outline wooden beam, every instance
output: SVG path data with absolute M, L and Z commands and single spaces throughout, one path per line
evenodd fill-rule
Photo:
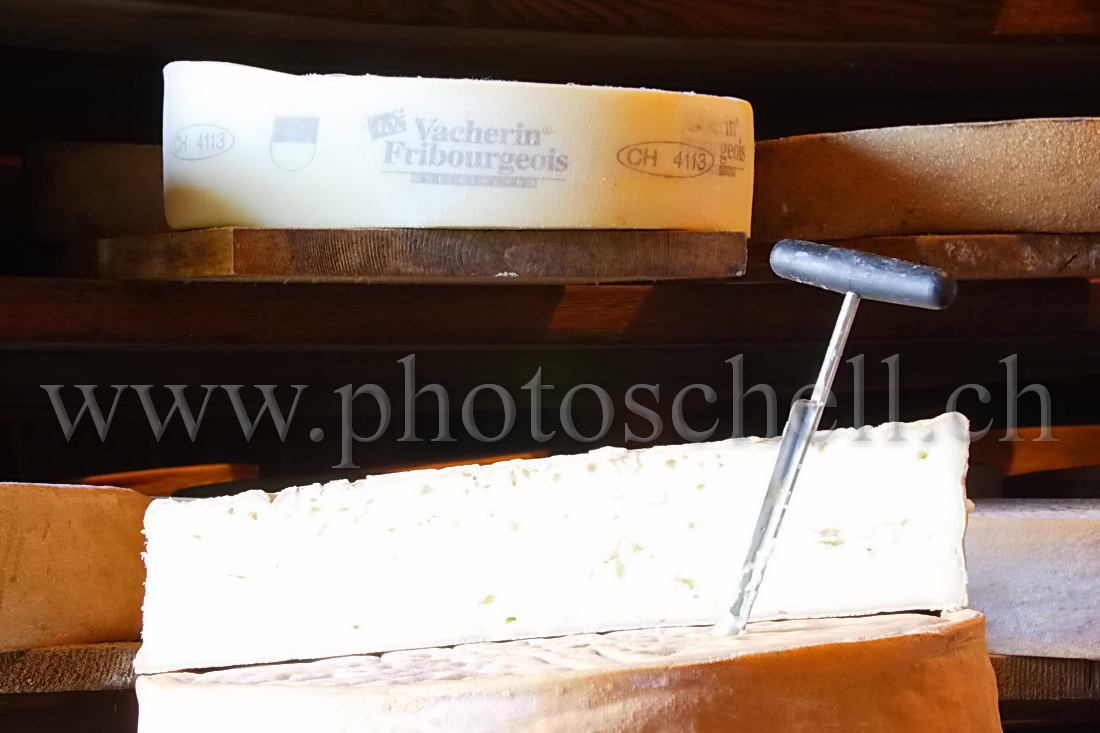
M 869 252 L 942 268 L 958 280 L 1093 277 L 1100 276 L 1100 233 L 1070 234 L 1017 233 L 1013 234 L 966 234 L 875 237 L 829 241 L 832 245 Z M 772 244 L 751 241 L 749 247 L 749 262 L 744 282 L 775 282 L 779 279 L 771 273 L 768 260 Z
M 151 281 L 129 282 L 0 277 L 0 343 L 277 344 L 438 345 L 679 344 L 737 344 L 823 341 L 831 330 L 840 296 L 798 284 L 689 284 L 569 286 L 518 285 L 385 285 Z M 956 304 L 942 313 L 871 302 L 864 303 L 853 333 L 855 341 L 1052 336 L 1095 333 L 1100 321 L 1093 311 L 1099 304 L 1100 281 L 1068 279 L 963 282 Z

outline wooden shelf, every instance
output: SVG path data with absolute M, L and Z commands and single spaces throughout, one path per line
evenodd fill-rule
M 141 643 L 135 642 L 110 642 L 106 643 L 49 647 L 11 651 L 0 651 L 0 699 L 10 694 L 72 692 L 132 689 L 134 682 L 133 659 Z
M 795 284 L 694 284 L 567 286 L 365 285 L 347 284 L 203 282 L 129 282 L 0 277 L 0 343 L 139 344 L 253 344 L 410 345 L 709 344 L 774 343 L 824 340 L 830 332 L 839 303 L 838 295 Z M 994 338 L 1004 336 L 1093 335 L 1100 326 L 1100 279 L 963 282 L 956 303 L 942 313 L 869 302 L 863 306 L 853 335 L 856 340 Z
M 226 60 L 294 71 L 510 79 L 638 86 L 740 96 L 754 103 L 758 137 L 904 124 L 1100 114 L 1100 12 L 1091 4 L 1061 0 L 1000 0 L 975 4 L 901 0 L 855 3 L 832 0 L 765 3 L 751 0 L 641 3 L 619 0 L 594 4 L 538 2 L 459 3 L 402 1 L 365 3 L 337 0 L 298 4 L 274 0 L 221 3 L 209 0 L 6 0 L 0 32 L 0 87 L 7 103 L 0 113 L 0 143 L 42 140 L 152 142 L 160 138 L 160 65 L 174 59 Z
M 133 659 L 140 645 L 137 641 L 107 643 L 0 652 L 0 690 L 1 694 L 116 690 L 131 689 L 134 683 Z M 999 696 L 1002 701 L 1048 701 L 1059 700 L 1100 701 L 1100 661 L 1093 660 L 990 655 L 998 681 Z
M 325 0 L 306 5 L 269 0 L 241 0 L 228 5 L 217 0 L 101 0 L 92 3 L 73 0 L 13 3 L 16 19 L 56 22 L 60 15 L 81 18 L 83 13 L 117 13 L 121 16 L 106 24 L 136 29 L 153 27 L 168 20 L 217 27 L 260 29 L 283 36 L 314 37 L 323 29 L 333 32 L 336 25 L 463 28 L 703 37 L 877 40 L 920 42 L 935 38 L 993 41 L 997 35 L 1039 35 L 1086 36 L 1100 33 L 1100 11 L 1085 2 L 1037 3 L 1014 0 L 978 3 L 930 3 L 919 0 L 885 0 L 854 4 L 832 0 L 810 3 L 787 0 L 767 4 L 746 0 L 681 3 L 665 0 L 640 4 L 624 0 L 612 0 L 595 7 L 583 3 L 507 2 L 491 5 L 403 1 L 364 4 L 350 0 Z
M 83 247 L 74 244 L 70 250 L 82 250 L 99 276 L 117 279 L 230 277 L 234 279 L 288 281 L 348 281 L 402 283 L 500 283 L 577 284 L 731 278 L 744 274 L 747 254 L 743 233 L 648 230 L 429 229 L 387 228 L 325 229 L 226 227 L 99 240 Z

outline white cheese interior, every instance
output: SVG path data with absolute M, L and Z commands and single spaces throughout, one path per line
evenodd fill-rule
M 747 655 L 773 653 L 812 645 L 848 643 L 942 629 L 948 623 L 978 615 L 966 610 L 948 615 L 949 621 L 934 615 L 890 614 L 866 617 L 754 622 L 745 636 L 715 636 L 708 627 L 670 627 L 501 642 L 491 642 L 333 658 L 301 663 L 258 665 L 199 673 L 174 673 L 160 678 L 196 685 L 354 686 L 361 687 L 414 684 L 423 682 L 541 675 L 562 672 L 692 663 Z
M 224 226 L 313 227 L 633 228 L 749 232 L 753 175 L 753 123 L 751 105 L 739 99 L 646 90 L 490 81 L 331 75 L 296 76 L 226 63 L 178 62 L 166 66 L 163 135 L 165 212 L 168 223 L 178 229 Z
M 728 609 L 776 453 L 777 441 L 741 440 L 630 450 L 605 448 L 587 454 L 398 474 L 289 489 L 272 497 L 260 492 L 203 500 L 155 500 L 146 516 L 147 577 L 142 649 L 135 666 L 142 673 L 634 628 L 712 624 Z M 933 420 L 871 429 L 834 431 L 810 449 L 753 614 L 755 619 L 856 615 L 882 611 L 960 608 L 967 603 L 962 547 L 965 517 L 966 427 L 960 416 L 948 415 Z

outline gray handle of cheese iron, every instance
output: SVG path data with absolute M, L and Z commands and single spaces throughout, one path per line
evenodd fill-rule
M 953 302 L 956 294 L 956 281 L 942 269 L 859 251 L 829 246 L 808 241 L 785 239 L 776 244 L 771 251 L 770 264 L 774 272 L 783 278 L 841 293 L 854 293 L 864 299 L 937 310 L 945 308 Z

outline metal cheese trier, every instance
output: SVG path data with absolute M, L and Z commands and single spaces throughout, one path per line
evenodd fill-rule
M 779 277 L 844 294 L 844 299 L 811 398 L 795 401 L 782 434 L 778 455 L 741 573 L 738 592 L 723 630 L 733 633 L 744 632 L 797 477 L 810 442 L 819 424 L 860 300 L 867 299 L 928 309 L 941 309 L 951 305 L 956 293 L 956 282 L 941 269 L 877 255 L 804 241 L 788 239 L 775 244 L 770 256 L 771 267 Z

